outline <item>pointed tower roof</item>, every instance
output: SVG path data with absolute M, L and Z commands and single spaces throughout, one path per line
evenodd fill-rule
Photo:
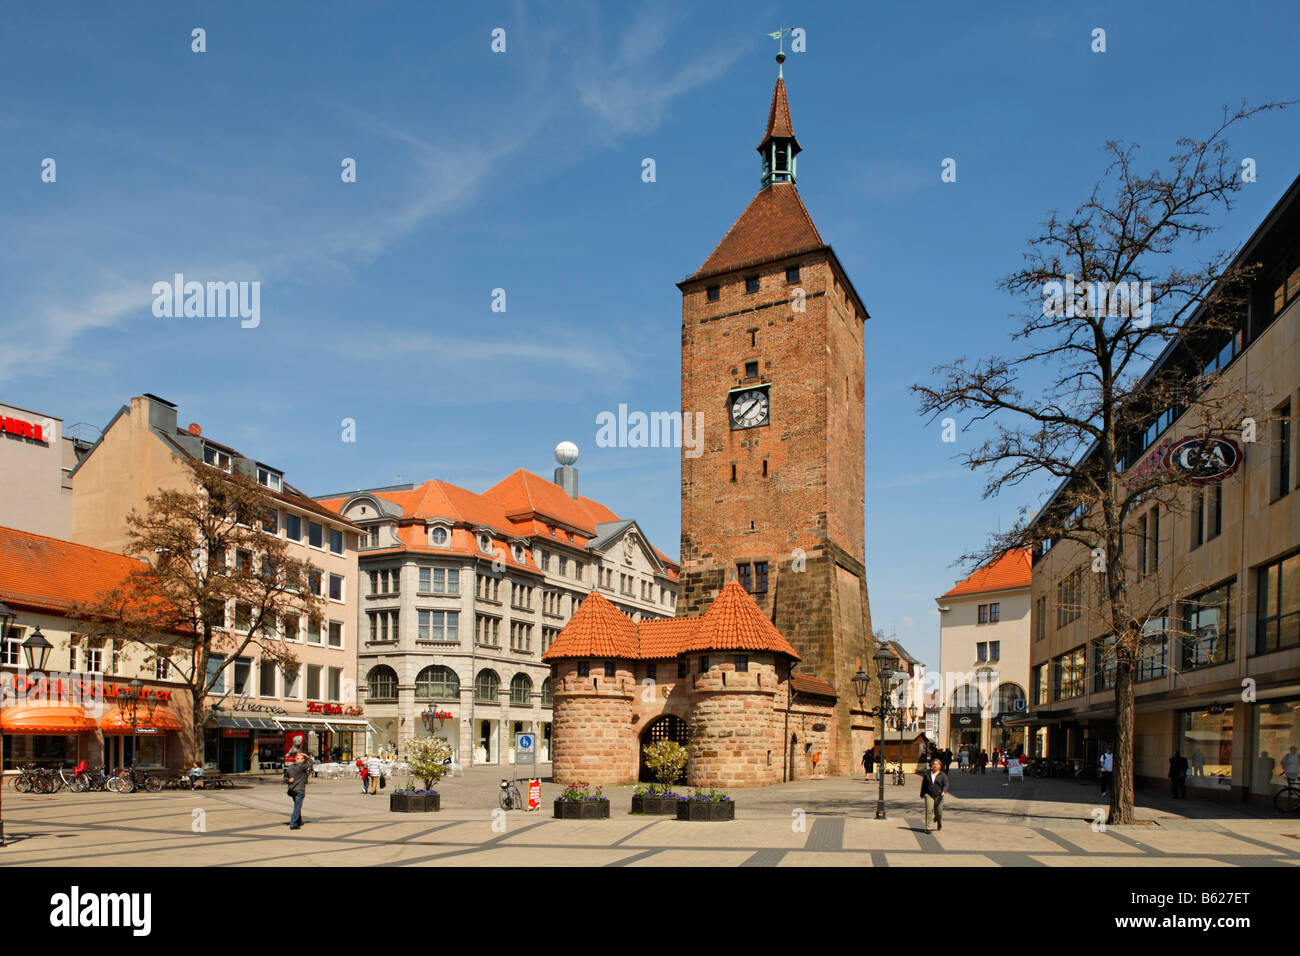
M 786 88 L 782 77 L 778 77 L 774 90 L 768 119 L 764 135 L 757 149 L 761 154 L 771 139 L 788 139 L 791 143 L 793 152 L 798 153 L 801 149 L 793 131 Z
M 543 656 L 543 660 L 550 661 L 568 658 L 605 657 L 624 659 L 636 659 L 640 657 L 636 624 L 599 593 L 594 592 L 586 597 Z
M 684 647 L 685 651 L 716 650 L 761 650 L 782 654 L 799 661 L 799 655 L 738 582 L 733 580 L 727 583 L 701 618 L 698 627 Z

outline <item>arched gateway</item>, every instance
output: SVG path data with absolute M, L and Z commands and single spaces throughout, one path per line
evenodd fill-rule
M 665 715 L 652 721 L 641 734 L 639 749 L 640 755 L 639 781 L 644 782 L 658 782 L 646 763 L 645 746 L 660 740 L 673 740 L 684 747 L 688 745 L 688 727 L 686 721 L 674 715 Z M 684 767 L 675 783 L 684 783 L 686 778 Z

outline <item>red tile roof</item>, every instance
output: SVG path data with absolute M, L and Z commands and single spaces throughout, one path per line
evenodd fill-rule
M 982 567 L 944 593 L 941 598 L 952 597 L 1024 587 L 1031 585 L 1032 571 L 1031 553 L 1029 549 L 1018 549 L 1007 552 L 991 563 Z
M 543 661 L 582 657 L 617 657 L 623 659 L 663 659 L 694 651 L 715 650 L 769 651 L 797 660 L 799 656 L 738 583 L 733 580 L 725 586 L 703 616 L 633 622 L 600 594 L 594 593 L 585 600 L 543 656 Z
M 778 183 L 761 189 L 700 268 L 688 281 L 736 270 L 827 248 L 801 199 L 793 183 Z
M 143 562 L 123 555 L 63 540 L 0 526 L 0 601 L 15 607 L 60 613 L 79 603 L 92 603 L 106 592 L 120 585 L 131 572 L 144 566 Z
M 777 137 L 795 139 L 795 151 L 799 152 L 799 148 L 793 130 L 789 110 L 788 98 L 783 78 L 779 77 L 775 87 L 764 136 L 758 147 L 760 153 L 770 138 Z
M 593 593 L 584 600 L 543 656 L 543 660 L 582 657 L 611 657 L 623 659 L 635 659 L 640 657 L 636 624 L 599 593 Z
M 791 686 L 795 692 L 831 697 L 839 697 L 834 687 L 829 681 L 809 675 L 797 674 L 791 674 Z

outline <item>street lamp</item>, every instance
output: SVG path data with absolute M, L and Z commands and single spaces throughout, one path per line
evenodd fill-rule
M 3 643 L 8 634 L 10 626 L 16 615 L 8 606 L 0 601 L 0 645 Z M 3 735 L 0 733 L 0 780 L 2 780 L 3 766 Z M 0 808 L 0 847 L 5 846 L 2 810 Z M 3 697 L 0 697 L 0 706 L 3 706 Z M 0 787 L 1 792 L 4 787 Z
M 142 682 L 137 676 L 129 683 L 128 688 L 119 691 L 117 705 L 123 718 L 132 728 L 132 749 L 131 766 L 133 773 L 136 767 L 138 748 L 137 730 L 141 724 L 151 724 L 158 702 L 155 696 L 147 696 Z
M 420 715 L 426 729 L 430 735 L 441 729 L 445 721 L 445 717 L 430 703 Z
M 28 671 L 44 671 L 48 657 L 53 645 L 46 639 L 37 625 L 27 640 L 22 644 Z

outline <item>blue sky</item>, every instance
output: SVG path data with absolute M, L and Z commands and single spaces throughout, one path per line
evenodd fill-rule
M 757 153 L 776 71 L 768 32 L 790 24 L 806 30 L 807 52 L 791 54 L 785 70 L 800 154 L 800 193 L 873 315 L 867 327 L 867 565 L 874 622 L 936 665 L 938 622 L 933 599 L 961 575 L 951 562 L 1047 487 L 985 502 L 981 476 L 963 472 L 908 390 L 940 362 L 1004 350 L 1017 305 L 995 289 L 1050 208 L 1073 209 L 1103 170 L 1106 139 L 1138 141 L 1151 164 L 1168 155 L 1177 136 L 1207 134 L 1225 104 L 1297 98 L 1297 10 L 1292 4 L 963 4 L 429 4 L 425 3 L 10 5 L 0 35 L 0 264 L 3 401 L 101 427 L 129 396 L 150 390 L 179 404 L 181 421 L 284 469 L 309 494 L 437 477 L 480 491 L 519 466 L 549 476 L 558 440 L 579 444 L 582 491 L 639 520 L 659 548 L 677 554 L 679 466 L 676 450 L 595 448 L 596 414 L 623 404 L 646 411 L 679 408 L 680 280 L 697 268 L 758 189 Z M 1215 242 L 1232 247 L 1245 238 L 1297 174 L 1300 112 L 1258 117 L 1232 138 L 1238 154 L 1256 159 L 1259 181 L 1246 187 Z M 156 319 L 151 285 L 178 272 L 196 280 L 261 281 L 261 325 L 243 330 L 236 319 Z M 357 183 L 340 182 L 342 158 L 357 159 Z M 957 159 L 957 182 L 939 181 L 944 157 Z M 192 28 L 206 29 L 206 53 L 191 52 Z M 341 442 L 343 418 L 356 419 L 357 443 Z M 506 29 L 506 53 L 491 52 L 491 30 Z M 57 182 L 40 181 L 44 157 L 56 159 Z M 507 312 L 491 312 L 492 289 L 505 288 Z M 1106 29 L 1106 53 L 1090 52 L 1095 27 Z M 643 158 L 656 159 L 656 183 L 641 181 Z

